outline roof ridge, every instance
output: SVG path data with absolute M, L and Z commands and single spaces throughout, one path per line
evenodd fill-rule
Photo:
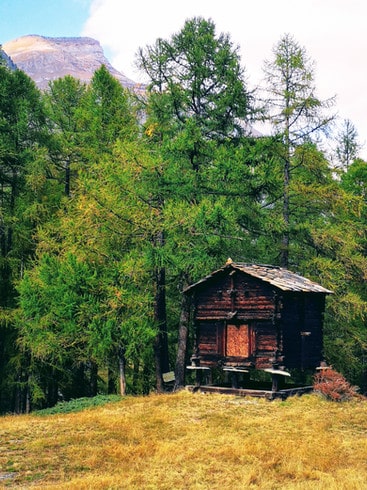
M 255 263 L 249 264 L 245 263 L 235 262 L 229 259 L 225 265 L 191 285 L 184 289 L 184 292 L 191 290 L 196 287 L 203 284 L 215 276 L 219 273 L 224 273 L 229 269 L 236 270 L 265 282 L 275 287 L 284 291 L 302 292 L 332 294 L 332 291 L 325 288 L 318 283 L 311 279 L 282 267 Z
M 251 267 L 254 266 L 265 267 L 273 269 L 278 269 L 289 270 L 284 268 L 283 268 L 280 266 L 268 264 L 264 264 L 255 262 L 251 263 L 239 262 L 233 262 L 230 264 L 227 265 L 235 265 Z

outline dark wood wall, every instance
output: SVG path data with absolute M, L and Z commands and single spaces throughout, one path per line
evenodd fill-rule
M 304 294 L 298 293 L 289 293 L 284 295 L 282 312 L 281 317 L 281 324 L 283 340 L 284 364 L 289 368 L 298 368 L 303 369 L 317 367 L 322 359 L 323 341 L 323 314 L 325 306 L 325 295 L 321 294 L 311 293 Z
M 236 318 L 240 320 L 245 319 L 269 320 L 273 318 L 275 313 L 274 290 L 269 285 L 251 277 L 246 277 L 237 273 L 228 276 L 220 275 L 196 291 L 195 300 L 195 319 L 202 320 L 222 319 L 227 318 L 230 313 L 236 313 Z
M 196 326 L 196 347 L 200 355 L 202 364 L 213 365 L 224 363 L 231 365 L 240 365 L 263 369 L 271 367 L 275 364 L 284 365 L 288 368 L 299 368 L 316 367 L 320 363 L 322 352 L 322 318 L 326 295 L 313 293 L 285 293 L 258 279 L 236 272 L 232 274 L 220 274 L 199 286 L 195 292 L 195 309 L 194 318 Z M 227 325 L 238 327 L 238 339 L 248 337 L 250 344 L 249 350 L 245 357 L 226 354 L 236 352 L 229 348 L 230 337 L 235 330 L 231 327 L 227 329 Z

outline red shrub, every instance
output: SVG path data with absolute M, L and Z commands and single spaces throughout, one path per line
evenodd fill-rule
M 314 382 L 313 387 L 315 392 L 322 394 L 326 399 L 337 402 L 350 400 L 355 397 L 361 398 L 361 396 L 357 394 L 358 387 L 353 386 L 339 373 L 331 368 L 323 368 L 314 377 Z

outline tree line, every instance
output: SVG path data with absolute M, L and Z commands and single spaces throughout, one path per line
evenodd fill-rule
M 321 101 L 316 94 L 313 66 L 304 48 L 288 33 L 275 45 L 271 59 L 264 63 L 264 87 L 256 91 L 249 90 L 238 50 L 227 34 L 218 34 L 213 21 L 197 18 L 187 20 L 180 32 L 139 50 L 137 61 L 149 81 L 145 94 L 137 95 L 123 88 L 102 65 L 87 85 L 69 76 L 51 82 L 46 92 L 40 92 L 24 72 L 0 66 L 0 412 L 22 412 L 53 405 L 59 400 L 104 393 L 139 394 L 165 390 L 163 373 L 175 370 L 175 390 L 185 385 L 184 368 L 192 339 L 188 298 L 181 294 L 184 287 L 224 264 L 229 256 L 239 262 L 258 262 L 284 266 L 316 280 L 335 293 L 328 301 L 325 319 L 325 358 L 353 382 L 367 390 L 366 365 L 367 264 L 365 235 L 367 166 L 358 156 L 359 144 L 353 124 L 348 120 L 341 126 L 334 157 L 325 151 L 323 143 L 334 122 L 333 99 Z M 265 122 L 272 127 L 271 135 L 255 136 L 252 126 Z

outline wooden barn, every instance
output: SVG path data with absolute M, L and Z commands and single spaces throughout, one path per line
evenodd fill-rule
M 272 372 L 279 372 L 294 368 L 303 370 L 318 368 L 323 358 L 323 318 L 326 296 L 332 292 L 318 284 L 285 269 L 275 266 L 234 263 L 229 259 L 225 266 L 187 288 L 183 293 L 193 295 L 195 335 L 194 353 L 192 357 L 192 369 L 205 369 L 217 367 L 228 370 L 240 371 L 252 368 Z

